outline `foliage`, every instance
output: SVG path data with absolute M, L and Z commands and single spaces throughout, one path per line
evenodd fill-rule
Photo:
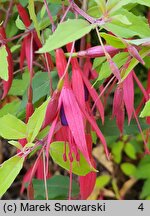
M 22 181 L 21 193 L 26 194 L 25 189 L 26 187 L 28 198 L 41 199 L 126 199 L 149 199 L 150 195 L 150 140 L 149 136 L 150 112 L 150 66 L 149 62 L 150 48 L 150 21 L 149 0 L 86 0 L 82 6 L 82 1 L 25 0 L 13 1 L 3 0 L 0 7 L 0 117 L 0 136 L 5 149 L 5 143 L 11 144 L 11 149 L 15 149 L 13 153 L 0 161 L 0 196 L 5 198 L 6 192 L 13 183 L 17 176 L 21 175 Z M 142 184 L 136 193 L 136 197 L 132 197 L 132 193 L 138 184 Z

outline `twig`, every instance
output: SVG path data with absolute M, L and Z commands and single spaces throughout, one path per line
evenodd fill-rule
M 45 0 L 43 0 L 48 14 L 50 21 L 52 25 L 52 32 L 54 32 L 56 28 L 54 22 L 53 18 L 50 11 L 48 7 L 47 1 Z
M 46 164 L 45 157 L 45 153 L 43 150 L 43 166 L 44 180 L 45 192 L 46 200 L 48 200 L 48 191 L 47 184 L 46 171 Z
M 97 19 L 94 18 L 88 15 L 85 11 L 81 9 L 75 4 L 73 0 L 69 0 L 70 4 L 72 4 L 72 9 L 83 17 L 92 24 L 94 24 L 94 23 L 99 25 L 103 25 L 105 22 L 102 17 L 101 17 Z
M 150 149 L 149 151 L 148 143 L 147 143 L 145 138 L 144 135 L 144 134 L 141 127 L 140 123 L 136 114 L 135 109 L 133 111 L 134 117 L 136 121 L 137 125 L 142 137 L 144 144 L 145 150 L 145 154 L 150 154 Z
M 87 3 L 88 1 L 87 0 L 83 0 L 82 7 L 83 10 L 86 11 L 87 11 Z
M 97 103 L 98 99 L 102 98 L 101 97 L 104 93 L 113 80 L 114 80 L 115 76 L 113 76 L 109 81 L 101 92 L 99 96 L 97 98 L 92 108 L 92 112 L 93 111 Z
M 66 17 L 67 14 L 72 6 L 72 3 L 70 3 L 70 4 L 67 8 L 62 18 L 61 19 L 60 23 L 62 23 Z
M 12 9 L 13 4 L 13 0 L 11 0 L 9 4 L 9 5 L 8 9 L 6 13 L 6 17 L 3 25 L 4 27 L 5 28 L 6 28 L 9 18 L 11 9 Z
M 61 79 L 64 79 L 65 75 L 66 75 L 71 61 L 74 48 L 75 44 L 75 40 L 72 44 L 72 45 L 69 58 L 67 64 L 67 65 L 65 69 L 64 73 Z
M 80 50 L 84 50 L 86 47 L 86 40 L 87 36 L 83 36 L 85 37 L 81 38 L 80 49 Z M 83 0 L 82 7 L 82 8 L 86 13 L 87 9 L 87 0 Z M 85 60 L 84 58 L 80 58 L 79 61 L 80 67 L 83 68 Z
M 10 38 L 5 39 L 4 41 L 5 43 L 10 42 L 19 38 L 22 36 L 26 35 L 35 30 L 33 29 L 29 30 L 28 30 L 22 33 Z

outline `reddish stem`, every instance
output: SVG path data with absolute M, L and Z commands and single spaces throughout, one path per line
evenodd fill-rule
M 50 11 L 48 7 L 47 1 L 45 0 L 43 0 L 48 14 L 50 21 L 52 25 L 52 32 L 54 32 L 56 28 L 54 22 L 53 18 Z
M 12 8 L 13 4 L 13 0 L 11 0 L 9 4 L 9 5 L 8 9 L 6 13 L 6 17 L 3 25 L 5 29 L 6 27 L 10 16 L 10 12 Z
M 147 102 L 148 98 L 149 100 L 148 95 L 145 89 L 140 81 L 136 75 L 134 71 L 133 74 L 133 76 L 136 82 L 143 94 Z
M 144 144 L 145 150 L 145 154 L 150 154 L 150 149 L 149 151 L 148 145 L 145 139 L 142 129 L 137 116 L 135 109 L 134 108 L 133 114 L 134 112 L 134 116 L 138 126 L 138 128 L 141 134 Z

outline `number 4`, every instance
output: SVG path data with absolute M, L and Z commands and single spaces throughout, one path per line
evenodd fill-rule
M 144 209 L 143 203 L 141 203 L 138 208 L 139 210 L 143 211 Z

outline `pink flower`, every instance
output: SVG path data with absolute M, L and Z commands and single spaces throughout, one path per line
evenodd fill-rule
M 116 117 L 116 122 L 119 129 L 121 133 L 123 133 L 124 117 L 124 105 L 123 94 L 123 90 L 122 86 L 119 85 L 116 89 L 114 94 L 113 107 L 113 116 Z

